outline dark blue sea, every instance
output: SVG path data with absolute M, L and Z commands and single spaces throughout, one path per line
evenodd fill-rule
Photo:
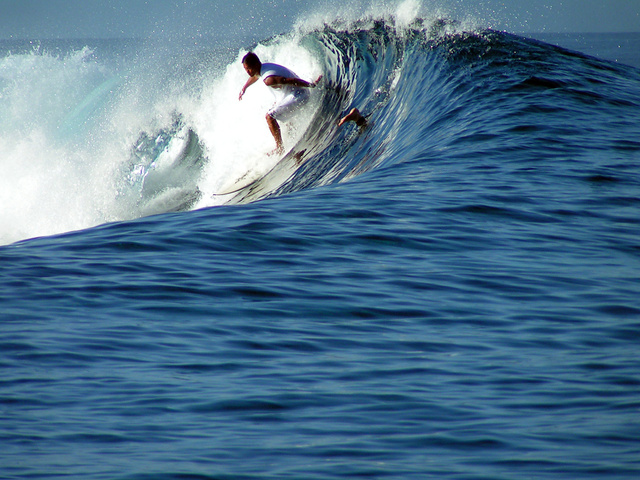
M 462 25 L 443 18 L 401 20 L 390 15 L 357 20 L 307 23 L 282 34 L 254 39 L 165 44 L 152 40 L 3 41 L 0 54 L 0 166 L 0 478 L 9 479 L 149 480 L 154 479 L 414 479 L 640 479 L 640 54 L 638 34 L 537 39 Z M 284 127 L 286 153 L 282 158 L 265 155 L 274 145 L 263 117 L 271 96 L 257 84 L 238 102 L 246 76 L 239 61 L 250 48 L 265 60 L 286 64 L 306 80 L 325 75 L 299 120 Z M 368 127 L 335 124 L 353 106 L 367 115 Z

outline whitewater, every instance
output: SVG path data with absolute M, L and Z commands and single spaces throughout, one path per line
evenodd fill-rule
M 217 38 L 0 41 L 0 477 L 10 479 L 343 479 L 634 479 L 639 477 L 640 339 L 640 79 L 639 34 L 585 36 L 605 52 L 620 53 L 621 62 L 568 47 L 566 38 L 538 40 L 490 28 L 486 22 L 409 1 L 386 6 L 302 15 L 286 32 L 272 32 L 260 18 L 256 28 Z M 265 61 L 281 63 L 309 81 L 324 75 L 297 122 L 283 125 L 285 155 L 267 156 L 274 146 L 264 118 L 273 96 L 259 83 L 237 98 L 247 77 L 239 60 L 251 49 Z M 354 106 L 368 118 L 367 128 L 335 123 Z

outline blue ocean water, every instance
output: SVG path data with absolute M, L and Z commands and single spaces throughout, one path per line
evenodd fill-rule
M 194 46 L 177 58 L 156 45 L 104 41 L 11 47 L 0 63 L 3 115 L 0 149 L 4 169 L 0 258 L 0 477 L 10 479 L 325 479 L 352 478 L 424 479 L 639 478 L 640 466 L 640 69 L 511 34 L 480 29 L 468 30 L 450 20 L 383 17 L 305 25 L 255 44 Z M 257 89 L 239 104 L 236 96 L 246 77 L 237 61 L 249 47 L 271 60 L 295 65 L 301 77 L 325 76 L 304 121 L 284 132 L 288 152 L 282 160 L 266 156 L 272 141 L 264 123 L 265 92 Z M 336 119 L 355 105 L 368 116 L 368 128 L 336 127 Z

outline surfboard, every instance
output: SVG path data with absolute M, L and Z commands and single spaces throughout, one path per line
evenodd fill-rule
M 283 170 L 281 164 L 284 162 L 288 164 L 287 160 L 293 158 L 299 167 L 306 150 L 294 148 L 285 153 L 281 158 L 275 157 L 276 159 L 269 168 L 265 169 L 261 172 L 248 172 L 231 183 L 226 185 L 217 192 L 212 195 L 212 197 L 219 197 L 236 195 L 245 190 L 250 189 L 254 189 L 261 180 L 267 177 L 272 177 L 275 171 Z M 296 168 L 290 168 L 284 169 L 289 173 L 287 177 L 283 179 L 281 183 L 284 183 L 290 174 L 296 170 Z M 259 156 L 262 161 L 268 154 L 268 152 Z
M 263 198 L 286 182 L 304 162 L 304 158 L 306 153 L 306 149 L 294 148 L 287 153 L 264 175 L 242 186 L 238 187 L 233 191 L 228 192 L 230 198 L 223 203 L 230 204 L 245 203 Z

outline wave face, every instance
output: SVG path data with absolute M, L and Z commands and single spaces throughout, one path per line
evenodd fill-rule
M 282 158 L 268 157 L 273 141 L 263 119 L 272 97 L 257 83 L 240 103 L 236 95 L 246 78 L 239 61 L 245 50 L 232 57 L 225 51 L 195 51 L 164 67 L 168 56 L 146 45 L 141 65 L 135 68 L 104 60 L 87 47 L 56 55 L 40 51 L 6 55 L 2 60 L 2 118 L 0 149 L 3 173 L 2 243 L 160 213 L 253 201 L 351 179 L 373 169 L 409 162 L 445 162 L 465 156 L 502 163 L 534 161 L 549 156 L 563 160 L 601 150 L 636 151 L 639 89 L 638 71 L 538 42 L 491 30 L 465 31 L 459 24 L 443 19 L 413 19 L 402 22 L 392 16 L 355 21 L 326 23 L 318 28 L 306 27 L 253 46 L 261 58 L 290 66 L 308 80 L 322 73 L 325 79 L 298 120 L 283 127 L 287 154 Z M 370 125 L 362 131 L 352 126 L 338 127 L 335 122 L 354 105 L 366 115 Z
M 620 67 L 573 52 L 513 35 L 491 31 L 457 32 L 456 25 L 442 20 L 427 22 L 417 19 L 410 26 L 401 28 L 387 21 L 362 22 L 339 29 L 330 26 L 301 40 L 319 60 L 322 72 L 328 72 L 328 84 L 312 123 L 295 150 L 303 150 L 312 154 L 282 186 L 268 194 L 275 195 L 352 178 L 373 168 L 408 162 L 444 162 L 463 157 L 476 157 L 481 161 L 491 158 L 500 163 L 554 157 L 560 160 L 578 154 L 589 154 L 584 147 L 606 150 L 637 150 L 638 144 L 634 141 L 638 116 L 638 72 L 632 68 Z M 369 117 L 371 126 L 363 132 L 335 127 L 335 119 L 354 105 Z M 607 126 L 614 117 L 620 129 L 614 132 Z

